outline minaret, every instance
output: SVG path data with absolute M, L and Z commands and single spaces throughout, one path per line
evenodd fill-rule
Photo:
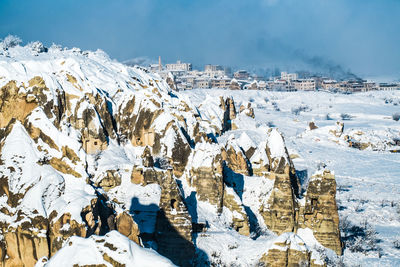
M 162 70 L 161 57 L 160 55 L 159 57 L 159 71 L 161 71 Z

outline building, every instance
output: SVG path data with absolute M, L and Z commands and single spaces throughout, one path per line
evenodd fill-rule
M 196 78 L 193 85 L 193 88 L 198 88 L 207 89 L 211 87 L 211 83 L 209 78 L 199 77 L 200 78 Z
M 398 84 L 392 83 L 379 83 L 379 85 L 378 90 L 382 90 L 386 91 L 393 90 L 399 90 L 400 88 L 400 86 Z
M 222 78 L 217 78 L 211 79 L 211 87 L 214 88 L 221 88 L 226 89 L 224 88 L 229 88 L 229 87 L 231 83 L 231 79 L 226 77 Z
M 176 63 L 168 64 L 165 65 L 166 69 L 166 70 L 171 71 L 191 71 L 192 69 L 192 64 L 190 63 L 182 63 L 179 59 Z
M 245 80 L 249 78 L 250 74 L 245 70 L 240 70 L 234 73 L 234 78 L 240 80 Z
M 295 89 L 292 84 L 290 86 L 286 80 L 276 79 L 278 80 L 270 81 L 267 83 L 269 88 L 270 89 L 274 91 L 295 91 Z
M 364 82 L 364 87 L 365 85 L 366 91 L 368 91 L 377 90 L 377 86 L 375 82 Z
M 321 83 L 321 89 L 327 90 L 331 91 L 330 90 L 338 89 L 339 87 L 339 85 L 337 81 L 335 80 L 323 80 Z
M 223 67 L 219 65 L 214 65 L 208 64 L 206 65 L 205 66 L 204 71 L 207 72 L 223 71 L 224 71 Z
M 281 80 L 284 80 L 288 82 L 289 83 L 290 83 L 294 80 L 297 80 L 298 79 L 298 75 L 297 73 L 293 73 L 281 72 Z
M 259 81 L 258 84 L 259 90 L 267 90 L 267 82 L 265 81 Z
M 297 79 L 292 82 L 293 86 L 296 90 L 307 91 L 312 91 L 316 89 L 316 83 L 314 79 Z

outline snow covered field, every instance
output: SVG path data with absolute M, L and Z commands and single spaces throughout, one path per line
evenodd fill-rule
M 400 91 L 372 92 L 347 95 L 322 92 L 286 92 L 211 90 L 197 89 L 180 93 L 189 98 L 201 110 L 202 103 L 218 102 L 219 96 L 232 96 L 238 111 L 240 105 L 251 103 L 255 113 L 255 119 L 239 114 L 239 130 L 233 130 L 220 138 L 227 138 L 231 133 L 238 139 L 244 131 L 252 139 L 265 140 L 267 126 L 278 128 L 284 135 L 286 144 L 302 182 L 303 186 L 307 186 L 307 179 L 323 166 L 335 172 L 337 183 L 337 200 L 342 230 L 342 238 L 346 245 L 343 258 L 344 263 L 349 266 L 400 266 L 400 154 L 389 151 L 398 149 L 396 141 L 400 136 L 400 121 L 393 120 L 392 116 L 400 111 Z M 235 255 L 239 258 L 245 257 L 252 263 L 252 254 L 257 254 L 256 247 L 265 245 L 262 235 L 252 246 L 246 245 L 246 238 L 239 235 L 233 243 L 237 245 L 230 248 L 220 248 L 218 253 Z M 219 244 L 218 236 L 225 240 L 228 236 L 220 234 L 212 234 L 213 238 L 198 237 L 197 246 L 206 250 L 211 247 L 218 248 Z M 347 134 L 354 140 L 370 145 L 363 150 L 349 146 L 349 142 L 344 139 Z M 330 131 L 337 129 L 336 121 L 344 122 L 344 132 L 339 138 Z M 312 120 L 318 128 L 310 131 L 309 124 Z M 246 205 L 246 197 L 242 200 Z M 251 196 L 247 200 L 251 202 Z

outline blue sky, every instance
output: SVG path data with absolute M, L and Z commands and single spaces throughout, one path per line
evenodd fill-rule
M 144 56 L 154 59 L 161 55 L 165 63 L 179 59 L 190 61 L 199 66 L 207 63 L 240 66 L 270 66 L 274 65 L 286 67 L 299 66 L 321 67 L 339 64 L 344 68 L 361 75 L 400 75 L 400 0 L 206 0 L 202 1 L 190 0 L 130 0 L 82 0 L 50 1 L 44 0 L 30 1 L 0 0 L 0 39 L 9 34 L 19 35 L 25 42 L 39 40 L 48 45 L 54 42 L 63 46 L 94 50 L 100 48 L 106 51 L 111 57 L 121 60 Z

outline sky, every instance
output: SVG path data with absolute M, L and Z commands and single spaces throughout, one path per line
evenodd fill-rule
M 10 34 L 19 36 L 25 42 L 38 40 L 47 45 L 54 43 L 69 47 L 94 50 L 99 48 L 108 53 L 111 57 L 121 61 L 139 57 L 146 57 L 155 61 L 161 56 L 164 63 L 173 62 L 179 59 L 200 67 L 204 64 L 218 64 L 239 67 L 251 66 L 256 67 L 266 67 L 277 66 L 283 69 L 303 68 L 348 71 L 364 76 L 400 76 L 400 0 L 203 0 L 67 0 L 63 1 L 45 0 L 28 1 L 22 0 L 0 0 L 0 39 Z

